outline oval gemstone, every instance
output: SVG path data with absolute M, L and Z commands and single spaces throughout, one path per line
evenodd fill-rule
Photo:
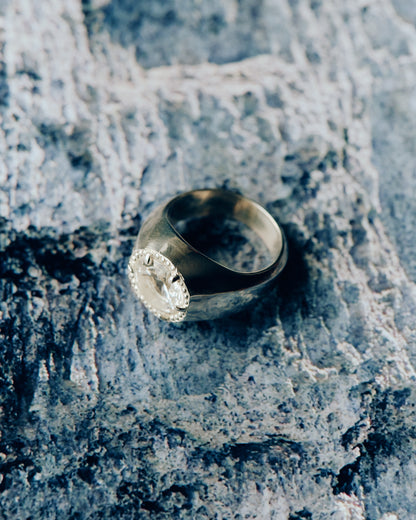
M 129 263 L 129 278 L 136 293 L 150 311 L 160 318 L 169 321 L 177 322 L 184 319 L 189 304 L 190 296 L 182 276 L 177 270 L 171 261 L 159 253 L 149 249 L 142 249 L 136 251 L 132 256 Z

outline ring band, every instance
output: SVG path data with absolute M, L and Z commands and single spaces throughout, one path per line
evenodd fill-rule
M 260 294 L 272 282 L 285 266 L 287 258 L 287 243 L 282 229 L 272 216 L 258 204 L 236 193 L 220 189 L 202 189 L 181 194 L 154 211 L 143 224 L 138 235 L 128 266 L 128 273 L 134 291 L 147 308 L 159 318 L 172 322 L 203 320 L 216 318 L 240 310 Z M 199 248 L 197 243 L 193 245 L 187 235 L 182 230 L 182 224 L 193 219 L 212 219 L 234 220 L 239 224 L 245 226 L 259 238 L 262 245 L 267 251 L 270 259 L 268 264 L 257 270 L 239 270 L 213 258 Z

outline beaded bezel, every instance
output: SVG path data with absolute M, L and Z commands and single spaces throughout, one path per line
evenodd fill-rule
M 149 248 L 137 249 L 131 255 L 128 266 L 128 275 L 132 286 L 135 293 L 145 306 L 150 311 L 159 318 L 171 322 L 179 322 L 184 320 L 190 301 L 190 296 L 186 284 L 182 275 L 170 260 L 160 253 Z M 162 266 L 166 271 L 166 277 L 175 281 L 171 283 L 179 284 L 179 288 L 181 300 L 177 302 L 175 308 L 169 307 L 164 313 L 154 307 L 148 300 L 141 290 L 138 280 L 138 276 L 142 274 L 145 269 L 149 269 L 149 265 L 146 264 L 146 259 L 150 258 L 152 263 L 157 263 Z

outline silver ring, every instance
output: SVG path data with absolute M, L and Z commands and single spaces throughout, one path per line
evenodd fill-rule
M 141 227 L 128 266 L 128 273 L 134 291 L 147 308 L 159 318 L 172 322 L 214 319 L 240 310 L 272 283 L 285 266 L 287 259 L 287 245 L 283 230 L 270 214 L 258 204 L 234 192 L 217 189 L 202 189 L 181 194 L 153 212 Z M 190 221 L 210 221 L 210 219 L 233 221 L 247 229 L 257 237 L 269 257 L 267 264 L 258 269 L 248 270 L 213 257 L 200 245 L 200 241 L 191 238 L 184 230 Z M 199 236 L 206 236 L 204 231 Z

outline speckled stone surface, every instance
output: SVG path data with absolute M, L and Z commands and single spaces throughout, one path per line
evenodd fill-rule
M 0 1 L 0 293 L 0 519 L 133 519 L 414 520 L 416 516 L 416 243 L 413 236 L 416 224 L 416 9 L 411 1 L 229 0 L 224 1 L 163 0 L 6 0 Z M 217 321 L 178 325 L 163 324 L 144 310 L 128 286 L 125 266 L 140 224 L 153 208 L 182 190 L 222 185 L 253 197 L 281 220 L 289 240 L 290 259 L 275 291 L 245 314 Z

